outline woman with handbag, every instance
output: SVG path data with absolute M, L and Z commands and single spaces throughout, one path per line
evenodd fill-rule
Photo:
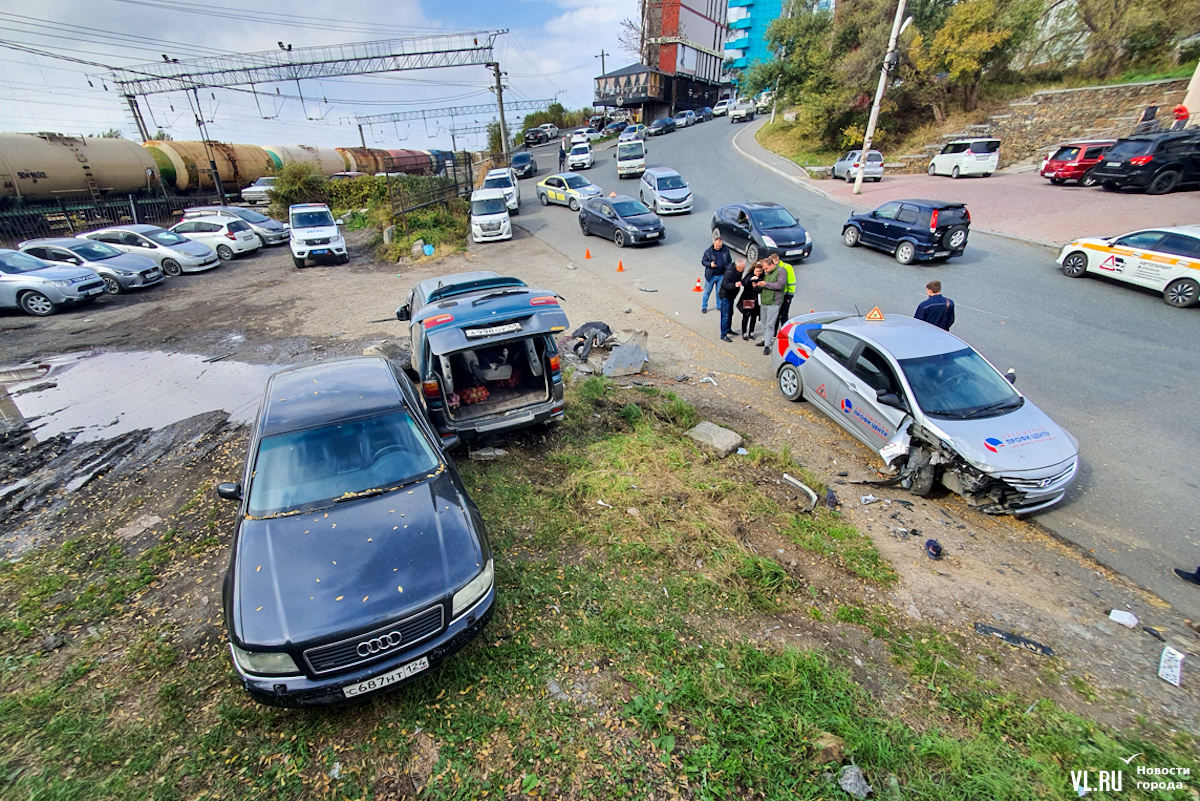
M 765 271 L 761 261 L 755 262 L 749 273 L 743 281 L 742 291 L 738 301 L 738 307 L 741 312 L 741 331 L 743 340 L 751 340 L 754 336 L 754 327 L 759 319 L 760 312 L 759 295 L 764 282 Z

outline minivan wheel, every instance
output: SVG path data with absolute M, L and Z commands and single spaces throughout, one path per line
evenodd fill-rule
M 951 176 L 954 180 L 960 178 L 959 169 L 956 165 L 951 172 Z
M 846 228 L 843 233 L 843 242 L 848 247 L 854 247 L 858 245 L 860 240 L 860 232 L 855 226 L 851 225 Z
M 179 277 L 182 273 L 182 269 L 180 264 L 174 259 L 164 259 L 161 264 L 161 267 L 164 274 L 170 277 Z
M 1172 170 L 1167 170 L 1157 175 L 1147 187 L 1146 193 L 1152 195 L 1159 195 L 1171 192 L 1178 184 L 1181 177 L 1180 173 Z
M 1068 255 L 1064 260 L 1062 266 L 1062 271 L 1065 276 L 1076 278 L 1084 276 L 1086 273 L 1088 260 L 1086 255 L 1079 250 Z
M 20 307 L 27 313 L 33 316 L 43 317 L 52 315 L 55 311 L 55 307 L 48 297 L 43 294 L 38 292 L 30 291 L 23 295 L 20 300 Z
M 777 378 L 779 388 L 784 397 L 791 401 L 799 401 L 802 397 L 803 384 L 797 368 L 793 365 L 785 363 L 780 369 Z
M 1184 278 L 1175 280 L 1168 284 L 1163 293 L 1164 302 L 1177 308 L 1185 308 L 1195 305 L 1200 297 L 1200 284 L 1191 279 Z
M 928 166 L 927 171 L 928 175 L 932 176 L 936 176 L 935 165 L 931 162 Z
M 951 228 L 943 234 L 942 243 L 945 248 L 951 250 L 958 250 L 963 248 L 966 244 L 968 232 L 966 227 L 960 225 Z
M 910 242 L 905 241 L 899 244 L 895 252 L 895 257 L 898 262 L 903 265 L 910 265 L 915 259 L 915 246 Z

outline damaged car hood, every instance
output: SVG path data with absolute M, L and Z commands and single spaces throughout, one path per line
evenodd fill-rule
M 240 528 L 232 580 L 231 629 L 237 640 L 248 649 L 320 642 L 353 631 L 367 630 L 444 601 L 481 571 L 486 560 L 463 499 L 447 471 L 435 479 L 380 495 L 356 499 L 322 510 L 268 519 L 244 519 Z
M 968 420 L 924 419 L 925 427 L 942 434 L 961 456 L 986 473 L 997 474 L 1039 470 L 1057 465 L 1078 455 L 1078 447 L 1074 438 L 1026 398 L 1021 408 L 995 417 Z

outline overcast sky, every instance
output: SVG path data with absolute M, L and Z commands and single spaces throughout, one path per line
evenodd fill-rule
M 278 49 L 279 40 L 296 48 L 475 31 L 510 31 L 495 38 L 495 54 L 507 75 L 506 101 L 556 98 L 569 108 L 589 107 L 603 49 L 609 71 L 636 60 L 617 45 L 619 21 L 636 16 L 636 0 L 343 0 L 335 2 L 263 0 L 253 3 L 225 0 L 0 0 L 0 131 L 15 132 L 51 131 L 88 134 L 116 128 L 132 139 L 138 138 L 106 69 L 13 48 L 27 48 L 94 64 L 128 67 L 169 58 L 189 59 Z M 200 92 L 203 116 L 211 122 L 209 136 L 220 141 L 266 145 L 307 144 L 356 147 L 360 140 L 354 117 L 399 111 L 494 103 L 492 71 L 482 66 L 415 71 L 255 86 L 262 94 L 216 90 Z M 367 131 L 367 146 L 424 149 L 450 149 L 449 118 L 373 127 Z M 159 126 L 181 141 L 200 138 L 186 94 L 168 92 L 141 99 L 143 114 L 152 134 Z M 455 119 L 457 128 L 488 123 L 494 113 Z M 459 136 L 458 147 L 480 147 L 485 140 L 482 135 Z

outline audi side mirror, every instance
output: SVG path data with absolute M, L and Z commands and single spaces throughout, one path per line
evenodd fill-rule
M 226 500 L 239 501 L 242 499 L 242 487 L 240 483 L 222 483 L 217 486 L 217 493 L 219 497 Z

